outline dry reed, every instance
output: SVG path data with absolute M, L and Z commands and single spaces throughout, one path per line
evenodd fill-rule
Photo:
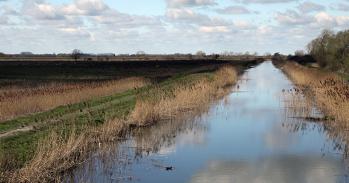
M 75 167 L 84 161 L 94 149 L 99 148 L 102 143 L 117 141 L 121 134 L 122 130 L 124 130 L 127 122 L 123 120 L 115 119 L 116 120 L 111 120 L 98 127 L 91 128 L 86 131 L 79 133 L 73 128 L 68 136 L 59 134 L 54 131 L 46 138 L 39 142 L 38 143 L 38 147 L 33 158 L 25 167 L 14 173 L 8 181 L 9 182 L 62 182 L 62 176 L 64 172 Z
M 22 115 L 49 110 L 58 106 L 71 104 L 90 99 L 95 97 L 99 97 L 121 92 L 138 87 L 141 87 L 149 83 L 147 80 L 140 78 L 133 77 L 119 80 L 98 82 L 82 83 L 57 83 L 45 84 L 33 87 L 22 87 L 14 86 L 0 89 L 0 121 L 7 120 Z
M 100 144 L 116 141 L 125 134 L 121 133 L 126 130 L 130 125 L 135 123 L 139 126 L 149 125 L 160 120 L 172 118 L 181 113 L 190 112 L 201 106 L 206 106 L 212 99 L 223 95 L 222 88 L 234 84 L 237 80 L 237 71 L 232 67 L 226 66 L 215 72 L 213 81 L 208 78 L 199 79 L 196 83 L 184 86 L 178 85 L 174 87 L 170 93 L 166 92 L 158 88 L 158 95 L 154 101 L 150 100 L 137 99 L 135 108 L 127 120 L 121 120 L 117 119 L 106 122 L 101 126 L 90 129 L 78 134 L 74 129 L 66 138 L 63 134 L 58 134 L 54 132 L 45 139 L 39 142 L 37 150 L 33 159 L 25 165 L 25 167 L 14 173 L 8 182 L 61 182 L 62 173 L 78 165 L 84 161 L 95 148 L 101 148 Z
M 283 69 L 294 83 L 309 97 L 311 97 L 319 108 L 328 116 L 335 118 L 337 122 L 344 122 L 349 124 L 349 85 L 343 80 L 333 73 L 328 73 L 304 67 L 294 63 L 286 63 L 283 67 Z
M 222 93 L 222 89 L 228 85 L 234 84 L 237 80 L 237 73 L 234 68 L 229 66 L 225 66 L 215 72 L 213 81 L 209 81 L 207 78 L 201 79 L 192 85 L 188 86 L 181 85 L 177 86 L 173 89 L 164 92 L 160 89 L 153 94 L 156 95 L 156 99 L 139 99 L 137 100 L 135 108 L 130 117 L 132 122 L 136 123 L 137 125 L 144 126 L 150 125 L 160 120 L 166 119 L 170 119 L 184 112 L 189 112 L 198 107 L 202 106 L 207 103 L 211 101 L 211 99 Z M 165 93 L 171 93 L 169 95 Z
M 320 121 L 324 123 L 324 128 L 330 139 L 334 140 L 336 150 L 341 150 L 346 158 L 349 152 L 348 146 L 349 142 L 349 91 L 349 87 L 348 83 L 334 73 L 330 73 L 309 68 L 293 63 L 286 62 L 282 67 L 282 69 L 289 77 L 301 90 L 301 91 L 305 96 L 304 100 L 299 100 L 294 95 L 295 99 L 293 112 L 298 110 L 298 114 L 303 111 L 313 111 L 315 105 L 325 116 Z M 298 104 L 297 101 L 303 101 Z M 306 112 L 302 114 L 309 115 Z

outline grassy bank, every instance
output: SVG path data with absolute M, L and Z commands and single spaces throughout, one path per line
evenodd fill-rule
M 182 83 L 169 87 L 156 87 L 138 96 L 135 108 L 131 114 L 130 120 L 140 126 L 146 126 L 165 119 L 170 119 L 184 112 L 189 112 L 209 102 L 211 98 L 215 98 L 220 95 L 225 86 L 234 84 L 237 80 L 237 71 L 231 67 L 226 66 L 221 68 L 213 74 L 199 75 L 192 75 L 188 80 L 192 82 L 182 81 Z
M 347 130 L 349 126 L 349 86 L 346 80 L 334 73 L 321 70 L 314 68 L 310 68 L 291 62 L 286 62 L 282 63 L 279 63 L 279 66 L 296 85 L 299 90 L 305 95 L 307 104 L 295 104 L 295 106 L 301 106 L 302 114 L 310 114 L 309 111 L 312 111 L 311 107 L 315 106 L 323 112 L 325 117 L 319 121 L 324 122 L 325 128 L 329 134 L 333 139 L 338 140 L 347 144 L 349 143 L 349 133 Z M 342 150 L 347 157 L 348 150 L 347 146 L 338 145 L 336 148 Z M 311 116 L 301 116 L 304 117 L 313 117 Z
M 3 177 L 6 181 L 19 182 L 32 182 L 53 181 L 63 172 L 79 164 L 88 154 L 101 143 L 118 139 L 118 137 L 122 137 L 123 131 L 131 126 L 144 126 L 144 124 L 150 125 L 158 121 L 171 118 L 185 111 L 190 112 L 192 109 L 210 101 L 219 91 L 227 85 L 233 84 L 236 80 L 237 73 L 233 68 L 226 68 L 213 72 L 214 70 L 192 74 L 180 74 L 155 85 L 131 90 L 110 96 L 97 98 L 84 102 L 59 107 L 49 111 L 19 118 L 9 121 L 0 124 L 0 131 L 4 132 L 19 128 L 31 126 L 31 130 L 16 133 L 10 136 L 4 138 L 0 138 L 0 154 Z M 162 110 L 154 110 L 157 109 L 166 109 L 166 111 Z M 186 97 L 184 101 L 182 97 Z
M 305 67 L 298 64 L 288 62 L 283 65 L 282 69 L 296 85 L 300 87 L 306 93 L 313 96 L 317 105 L 326 114 L 333 117 L 338 121 L 345 122 L 349 124 L 349 87 L 347 83 L 340 77 L 333 73 L 321 71 L 319 70 Z
M 92 82 L 74 83 L 64 83 L 54 82 L 38 85 L 40 86 L 19 86 L 13 85 L 0 88 L 0 120 L 1 121 L 27 114 L 45 111 L 59 106 L 72 104 L 98 97 L 107 96 L 116 93 L 120 93 L 130 89 L 142 87 L 150 83 L 147 79 L 133 77 L 135 78 L 129 78 L 111 81 Z

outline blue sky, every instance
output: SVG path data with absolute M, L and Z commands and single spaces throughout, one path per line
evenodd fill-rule
M 134 53 L 141 50 L 150 53 L 194 53 L 199 50 L 209 53 L 236 52 L 257 52 L 261 54 L 279 52 L 287 54 L 292 53 L 296 50 L 305 49 L 307 43 L 318 35 L 325 28 L 337 31 L 349 28 L 349 0 L 211 0 L 59 0 L 0 0 L 0 52 L 11 53 L 18 53 L 24 51 L 30 51 L 36 53 L 54 53 L 69 52 L 76 48 L 89 53 Z

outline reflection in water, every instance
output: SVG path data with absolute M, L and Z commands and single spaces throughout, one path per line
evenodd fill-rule
M 311 95 L 304 96 L 300 89 L 295 88 L 289 90 L 283 91 L 284 102 L 285 110 L 285 122 L 283 125 L 292 132 L 296 132 L 300 131 L 305 132 L 311 130 L 317 130 L 321 133 L 325 134 L 333 143 L 333 151 L 337 151 L 342 153 L 344 158 L 347 159 L 349 151 L 348 150 L 348 143 L 347 132 L 346 127 L 341 125 L 343 123 L 334 121 L 334 120 L 323 115 L 316 107 L 315 101 Z
M 192 177 L 191 183 L 209 183 L 213 182 L 218 183 L 243 182 L 254 183 L 283 182 L 285 183 L 294 182 L 298 182 L 323 183 L 336 182 L 336 173 L 340 171 L 339 169 L 341 162 L 335 159 L 331 159 L 315 158 L 310 155 L 306 157 L 299 156 L 285 155 L 284 156 L 272 157 L 268 157 L 264 159 L 260 159 L 255 161 L 209 161 L 206 168 Z
M 150 153 L 155 153 L 164 154 L 164 152 L 170 153 L 171 152 L 175 152 L 175 146 L 184 146 L 188 144 L 192 144 L 199 145 L 205 143 L 205 137 L 207 129 L 207 125 L 202 120 L 202 118 L 188 118 L 191 120 L 177 120 L 169 122 L 164 122 L 146 129 L 139 129 L 133 132 L 133 144 L 136 150 L 136 155 L 144 153 L 144 150 L 146 150 L 148 155 Z
M 292 113 L 292 119 L 287 115 L 289 108 L 282 93 L 283 89 L 295 88 L 279 70 L 275 69 L 269 61 L 247 71 L 235 89 L 240 91 L 230 93 L 225 99 L 187 118 L 169 122 L 164 122 L 147 129 L 134 130 L 122 144 L 102 145 L 101 150 L 81 167 L 72 174 L 72 181 L 82 180 L 82 182 L 187 182 L 264 182 L 289 183 L 316 182 L 323 183 L 345 182 L 347 172 L 341 156 L 342 150 L 336 147 L 338 143 L 334 143 L 332 137 L 326 133 L 326 126 L 304 118 L 294 118 L 300 113 Z M 311 109 L 312 114 L 320 115 L 318 111 Z
M 144 128 L 137 128 L 132 130 L 127 136 L 126 140 L 120 144 L 102 144 L 98 151 L 85 163 L 83 168 L 74 171 L 72 175 L 68 175 L 66 182 L 114 182 L 133 181 L 138 180 L 132 175 L 132 171 L 129 166 L 131 164 L 139 161 L 154 154 L 162 156 L 176 152 L 176 147 L 190 145 L 199 145 L 205 143 L 205 137 L 208 127 L 205 119 L 210 107 L 215 101 L 213 102 L 194 110 L 177 117 L 171 121 L 160 122 L 156 125 Z M 149 159 L 150 166 L 167 171 L 174 170 L 174 167 L 169 166 L 165 166 L 161 160 Z M 231 88 L 226 88 L 224 92 L 228 93 L 231 92 Z M 224 97 L 222 101 L 226 101 Z M 216 100 L 220 101 L 222 98 Z

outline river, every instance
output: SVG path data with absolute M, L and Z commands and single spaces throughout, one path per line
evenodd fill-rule
M 294 87 L 287 77 L 270 62 L 265 62 L 255 67 L 248 69 L 241 77 L 239 82 L 225 98 L 214 103 L 207 112 L 189 120 L 178 121 L 163 123 L 129 136 L 127 140 L 109 148 L 111 152 L 93 156 L 80 167 L 73 172 L 69 181 L 94 182 L 131 182 L 150 183 L 161 182 L 172 183 L 186 182 L 190 183 L 205 182 L 225 183 L 229 182 L 240 183 L 284 183 L 324 183 L 347 182 L 347 169 L 340 150 L 336 150 L 334 140 L 329 137 L 321 124 L 303 120 L 290 120 L 285 111 L 283 92 Z

